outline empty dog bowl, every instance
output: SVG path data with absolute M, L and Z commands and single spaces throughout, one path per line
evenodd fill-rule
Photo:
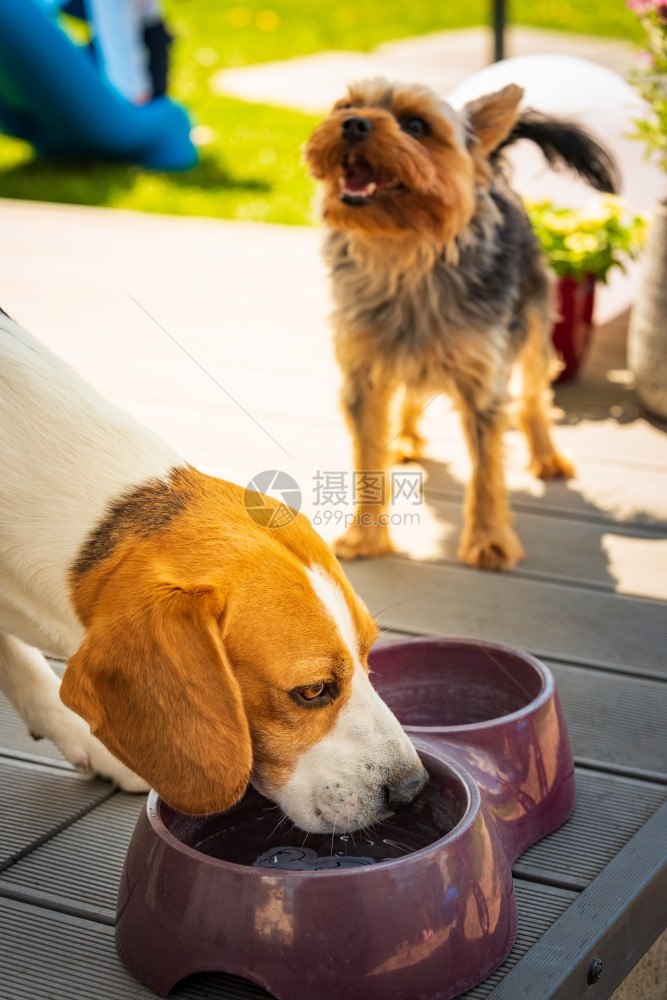
M 371 681 L 416 744 L 454 759 L 471 773 L 494 820 L 510 862 L 531 844 L 565 822 L 574 807 L 574 768 L 567 729 L 551 672 L 534 657 L 503 645 L 460 639 L 417 639 L 394 643 L 374 650 L 370 656 Z
M 508 859 L 473 778 L 450 761 L 425 750 L 419 752 L 431 778 L 424 793 L 410 806 L 367 834 L 307 835 L 281 823 L 278 809 L 252 790 L 228 813 L 198 818 L 176 813 L 151 792 L 130 844 L 120 885 L 116 942 L 121 959 L 140 980 L 164 996 L 186 975 L 206 971 L 230 972 L 259 984 L 280 1000 L 449 1000 L 485 977 L 506 957 L 515 937 L 516 914 Z

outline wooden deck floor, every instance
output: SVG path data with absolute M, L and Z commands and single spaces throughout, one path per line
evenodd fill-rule
M 595 986 L 595 999 L 607 998 L 667 920 L 659 902 L 636 889 L 648 881 L 642 863 L 667 830 L 666 651 L 667 643 L 667 432 L 641 412 L 625 372 L 625 315 L 600 328 L 581 378 L 557 391 L 558 441 L 577 463 L 578 478 L 570 483 L 538 484 L 524 472 L 525 447 L 517 432 L 509 431 L 507 449 L 512 501 L 528 557 L 516 572 L 501 575 L 470 570 L 454 559 L 468 465 L 456 419 L 442 398 L 429 407 L 425 430 L 432 443 L 431 459 L 420 469 L 425 485 L 422 504 L 397 506 L 396 513 L 419 516 L 394 531 L 402 550 L 394 559 L 350 564 L 347 573 L 386 630 L 383 641 L 402 634 L 462 635 L 507 642 L 541 656 L 554 672 L 566 711 L 577 763 L 578 805 L 570 823 L 522 855 L 514 869 L 521 922 L 516 946 L 503 967 L 467 997 L 509 1000 L 583 996 L 584 984 L 562 982 L 564 965 L 587 960 L 571 931 L 574 913 L 591 927 L 598 921 L 606 974 Z M 348 505 L 326 504 L 318 489 L 329 475 L 349 471 L 349 443 L 336 405 L 338 379 L 327 326 L 328 297 L 315 231 L 1 202 L 0 305 L 83 373 L 99 390 L 159 433 L 202 470 L 245 484 L 261 470 L 280 468 L 297 478 L 306 512 L 325 521 L 322 532 L 330 539 Z M 0 698 L 0 999 L 149 997 L 115 959 L 112 928 L 118 869 L 142 800 L 79 778 L 49 745 L 33 743 Z M 177 998 L 267 996 L 260 988 L 208 975 L 178 987 Z M 611 899 L 625 900 L 627 911 L 622 937 L 605 922 Z M 653 918 L 640 943 L 630 929 L 648 904 Z

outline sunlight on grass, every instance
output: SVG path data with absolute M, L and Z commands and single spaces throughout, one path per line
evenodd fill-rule
M 170 27 L 177 37 L 172 66 L 171 95 L 187 106 L 200 135 L 206 140 L 201 149 L 201 162 L 191 171 L 164 175 L 123 164 L 37 161 L 28 145 L 0 136 L 0 197 L 98 205 L 152 212 L 298 224 L 312 223 L 314 187 L 300 162 L 300 150 L 317 120 L 311 115 L 224 98 L 211 92 L 210 80 L 219 69 L 330 49 L 370 49 L 383 41 L 434 31 L 486 23 L 491 13 L 489 0 L 472 0 L 467 4 L 434 5 L 430 0 L 397 0 L 306 3 L 302 0 L 249 0 L 229 7 L 218 0 L 164 0 Z M 514 22 L 629 38 L 637 35 L 637 21 L 622 3 L 580 5 L 573 0 L 514 0 L 511 11 Z
M 35 158 L 30 145 L 3 137 L 0 141 L 0 196 L 5 197 L 103 206 L 179 215 L 207 216 L 289 224 L 310 224 L 313 220 L 314 186 L 301 165 L 299 151 L 318 119 L 309 115 L 216 97 L 214 113 L 206 117 L 207 122 L 218 121 L 217 128 L 210 127 L 211 139 L 202 149 L 199 165 L 188 171 L 167 175 L 121 164 L 39 160 Z

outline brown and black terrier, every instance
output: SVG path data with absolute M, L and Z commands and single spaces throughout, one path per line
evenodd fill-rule
M 573 468 L 552 443 L 548 413 L 550 380 L 555 371 L 549 334 L 554 316 L 548 272 L 521 201 L 507 184 L 500 150 L 520 137 L 536 141 L 551 164 L 569 166 L 601 191 L 616 191 L 615 167 L 608 153 L 577 125 L 518 109 L 524 93 L 516 84 L 471 102 L 459 113 L 426 88 L 372 80 L 353 85 L 311 137 L 305 149 L 306 163 L 323 188 L 323 216 L 329 230 L 324 250 L 333 282 L 336 355 L 344 374 L 343 407 L 353 437 L 355 470 L 385 474 L 392 460 L 389 443 L 400 439 L 403 458 L 418 458 L 423 442 L 415 425 L 427 399 L 447 389 L 459 409 L 472 461 L 472 476 L 466 495 L 459 557 L 474 567 L 510 569 L 524 556 L 521 544 L 513 529 L 503 471 L 502 443 L 510 370 L 517 360 L 523 373 L 519 420 L 529 444 L 532 472 L 543 478 L 573 475 Z M 386 508 L 360 503 L 354 523 L 334 547 L 341 558 L 378 556 L 392 551 Z M 397 389 L 404 389 L 400 434 L 390 430 L 390 405 Z

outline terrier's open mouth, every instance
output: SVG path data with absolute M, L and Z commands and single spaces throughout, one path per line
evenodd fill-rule
M 340 179 L 340 199 L 349 205 L 364 205 L 369 203 L 379 195 L 400 189 L 404 186 L 396 179 L 384 176 L 372 166 L 366 159 L 353 153 L 347 153 L 343 160 L 343 175 Z

